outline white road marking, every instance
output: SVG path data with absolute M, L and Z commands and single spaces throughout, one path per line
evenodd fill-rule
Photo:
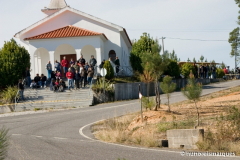
M 56 139 L 65 140 L 69 138 L 67 138 L 55 137 L 52 138 Z
M 43 136 L 31 135 L 31 136 L 39 138 L 42 138 Z
M 182 152 L 178 151 L 172 151 L 166 150 L 156 149 L 152 149 L 139 147 L 135 147 L 129 146 L 118 144 L 113 143 L 105 142 L 98 140 L 93 139 L 87 136 L 83 133 L 83 129 L 86 128 L 86 127 L 91 125 L 102 121 L 105 120 L 104 118 L 103 120 L 97 121 L 86 125 L 79 129 L 79 131 L 80 135 L 90 140 L 97 142 L 105 143 L 106 144 L 118 146 L 123 147 L 134 149 L 146 150 L 153 151 L 167 152 L 176 153 L 180 154 Z
M 23 134 L 12 134 L 12 136 L 21 136 Z
M 80 135 L 90 140 L 92 140 L 92 142 L 99 142 L 107 144 L 112 145 L 123 147 L 134 149 L 145 150 L 151 151 L 164 152 L 175 153 L 179 154 L 183 152 L 181 151 L 172 151 L 168 150 L 154 149 L 145 148 L 139 147 L 135 147 L 124 145 L 112 143 L 102 141 L 93 139 L 87 136 L 83 133 L 83 129 L 86 128 L 86 127 L 99 122 L 106 120 L 107 119 L 102 119 L 104 120 L 100 120 L 86 125 L 80 128 L 79 131 Z M 229 158 L 233 158 L 240 157 L 240 156 L 235 156 L 231 157 L 226 157 Z

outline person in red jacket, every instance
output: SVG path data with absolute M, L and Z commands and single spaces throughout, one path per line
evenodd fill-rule
M 223 69 L 225 74 L 228 74 L 228 71 L 225 66 L 224 69 Z
M 63 68 L 65 78 L 66 76 L 66 72 L 67 74 L 68 70 L 69 63 L 65 56 L 64 55 L 62 62 L 61 60 L 61 65 Z
M 68 87 L 69 91 L 71 86 L 73 90 L 74 88 L 73 81 L 74 73 L 72 73 L 71 68 L 69 68 L 67 74 L 66 72 L 66 76 L 68 79 Z

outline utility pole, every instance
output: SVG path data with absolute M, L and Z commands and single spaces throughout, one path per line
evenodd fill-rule
M 162 42 L 163 54 L 164 56 L 164 39 L 167 37 L 162 37 Z

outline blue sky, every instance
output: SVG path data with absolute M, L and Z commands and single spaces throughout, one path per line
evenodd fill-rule
M 194 57 L 198 60 L 202 54 L 208 60 L 214 60 L 217 62 L 224 62 L 232 67 L 234 66 L 234 59 L 229 56 L 231 48 L 228 42 L 229 32 L 238 26 L 236 22 L 238 15 L 238 8 L 234 0 L 147 0 L 120 0 L 66 0 L 67 4 L 71 7 L 124 27 L 128 32 L 130 39 L 139 39 L 143 32 L 147 32 L 154 38 L 167 37 L 164 42 L 164 46 L 165 50 L 173 51 L 173 48 L 182 61 L 189 59 L 192 60 Z M 30 0 L 2 0 L 0 3 L 1 7 L 0 14 L 0 46 L 3 46 L 4 42 L 12 38 L 14 34 L 41 19 L 44 18 L 44 14 L 40 10 L 49 5 L 50 0 L 40 0 L 36 1 Z M 170 39 L 171 38 L 193 39 L 216 40 L 226 40 L 224 41 L 189 41 Z

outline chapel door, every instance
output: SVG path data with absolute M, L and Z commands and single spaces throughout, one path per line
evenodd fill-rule
M 65 56 L 69 63 L 70 62 L 72 58 L 76 63 L 77 58 L 76 54 L 69 54 L 67 55 L 60 55 L 61 62 L 62 61 L 64 56 Z M 62 77 L 64 75 L 63 68 L 62 66 L 61 70 L 62 72 Z M 69 66 L 70 68 L 70 63 Z
M 110 58 L 112 62 L 114 62 L 116 58 L 116 54 L 114 50 L 111 50 L 109 53 L 109 58 Z

